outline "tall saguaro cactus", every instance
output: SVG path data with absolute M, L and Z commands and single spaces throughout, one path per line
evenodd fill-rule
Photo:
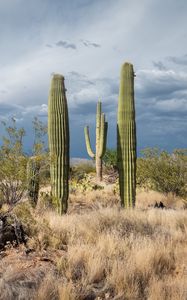
M 49 146 L 51 161 L 50 169 L 52 189 L 52 194 L 55 199 L 57 203 L 57 210 L 61 215 L 67 211 L 69 191 L 69 130 L 68 109 L 66 96 L 65 92 L 64 77 L 58 74 L 54 74 L 52 78 L 50 90 L 49 94 L 48 111 L 48 128 Z
M 96 168 L 97 180 L 100 181 L 102 180 L 102 157 L 104 156 L 106 149 L 107 134 L 108 124 L 105 120 L 105 115 L 102 111 L 102 104 L 100 101 L 97 103 L 96 122 L 96 141 L 95 154 L 92 150 L 90 142 L 89 129 L 87 125 L 84 130 L 85 134 L 85 139 L 86 143 L 87 151 L 90 157 L 95 159 L 96 163 Z
M 118 163 L 119 179 L 119 183 L 121 203 L 125 208 L 134 207 L 135 203 L 136 191 L 136 133 L 135 114 L 134 91 L 134 74 L 133 65 L 129 63 L 124 63 L 121 70 L 121 76 L 118 109 L 117 134 L 117 149 Z

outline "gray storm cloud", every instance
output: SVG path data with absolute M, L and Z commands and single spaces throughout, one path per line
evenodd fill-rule
M 96 103 L 100 98 L 103 102 L 103 109 L 106 113 L 109 123 L 109 146 L 115 147 L 116 142 L 116 115 L 119 85 L 120 67 L 125 60 L 133 63 L 136 71 L 135 89 L 138 138 L 138 147 L 157 146 L 168 149 L 185 147 L 187 104 L 187 55 L 184 51 L 187 47 L 186 16 L 187 4 L 185 0 L 175 1 L 121 0 L 114 1 L 110 0 L 98 1 L 84 0 L 68 1 L 33 0 L 27 3 L 23 0 L 5 1 L 0 1 L 0 25 L 1 45 L 0 52 L 1 62 L 0 83 L 0 114 L 1 118 L 17 115 L 21 125 L 27 127 L 33 116 L 38 115 L 46 121 L 49 84 L 52 72 L 62 73 L 65 77 L 71 124 L 71 151 L 73 156 L 86 156 L 84 143 L 83 128 L 86 123 L 94 124 Z M 79 135 L 79 146 L 76 140 Z

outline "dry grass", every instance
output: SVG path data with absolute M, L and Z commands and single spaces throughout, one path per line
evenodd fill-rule
M 77 190 L 75 194 L 70 194 L 69 203 L 69 213 L 81 212 L 85 213 L 85 209 L 89 211 L 97 209 L 116 206 L 120 207 L 120 202 L 118 194 L 115 190 L 116 184 L 108 184 L 102 183 L 103 190 L 88 191 L 84 192 Z M 136 196 L 136 208 L 141 209 L 146 209 L 154 206 L 157 201 L 158 204 L 161 200 L 167 208 L 176 209 L 182 209 L 187 208 L 187 200 L 182 199 L 171 194 L 165 195 L 161 193 L 151 190 L 137 189 Z M 41 192 L 50 193 L 50 186 L 46 186 L 41 189 Z
M 187 201 L 184 200 L 171 194 L 165 195 L 161 193 L 155 191 L 149 190 L 148 191 L 144 190 L 138 190 L 137 192 L 136 207 L 142 209 L 147 208 L 150 206 L 154 206 L 155 203 L 163 202 L 164 204 L 167 208 L 176 209 L 180 209 L 187 208 Z
M 8 255 L 0 260 L 0 299 L 13 300 L 11 299 L 68 300 L 114 299 L 123 300 L 187 300 L 187 216 L 185 210 L 162 210 L 156 209 L 142 210 L 138 209 L 126 211 L 119 208 L 118 200 L 110 190 L 90 192 L 86 195 L 71 195 L 70 212 L 65 216 L 61 217 L 50 211 L 46 211 L 43 215 L 34 213 L 35 220 L 33 234 L 29 241 L 29 245 L 34 251 L 26 255 L 21 247 L 19 250 L 9 250 Z M 107 198 L 110 203 L 107 205 Z

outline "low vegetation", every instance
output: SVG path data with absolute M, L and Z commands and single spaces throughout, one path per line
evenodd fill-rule
M 82 202 L 84 208 L 79 201 L 71 200 L 70 212 L 62 217 L 57 215 L 54 211 L 45 211 L 42 215 L 26 203 L 18 205 L 15 211 L 25 225 L 25 230 L 29 232 L 30 237 L 26 248 L 22 245 L 15 251 L 10 245 L 6 251 L 5 257 L 0 260 L 0 299 L 58 299 L 63 300 L 110 299 L 115 299 L 184 300 L 187 296 L 187 267 L 187 246 L 187 216 L 185 210 L 166 210 L 152 209 L 144 211 L 140 210 L 121 210 L 117 203 L 112 198 L 112 193 L 105 192 L 102 201 L 101 192 L 97 192 L 87 195 L 87 203 Z M 105 208 L 107 197 L 111 204 L 111 208 Z
M 136 179 L 138 188 L 147 190 L 153 190 L 162 193 L 166 195 L 170 195 L 182 197 L 184 200 L 187 199 L 187 149 L 177 149 L 170 153 L 166 151 L 162 151 L 157 148 L 147 148 L 141 151 L 141 157 L 137 157 L 137 177 Z M 108 173 L 113 172 L 114 169 L 116 169 L 117 161 L 117 153 L 115 149 L 107 149 L 106 154 L 104 157 L 104 162 Z
M 29 157 L 23 151 L 23 143 L 24 131 L 16 127 L 15 120 L 13 126 L 8 128 L 9 138 L 5 139 L 0 151 L 0 159 L 3 166 L 0 170 L 0 188 L 1 192 L 0 227 L 6 211 L 11 211 L 11 218 L 7 218 L 8 225 L 18 234 L 15 229 L 15 221 L 22 225 L 25 236 L 25 244 L 17 240 L 17 244 L 8 242 L 0 253 L 0 299 L 5 300 L 19 299 L 72 300 L 102 300 L 106 299 L 137 300 L 141 299 L 150 300 L 185 300 L 187 296 L 187 265 L 186 254 L 187 248 L 186 183 L 186 150 L 176 150 L 171 154 L 153 149 L 144 150 L 144 155 L 137 162 L 137 186 L 136 209 L 123 210 L 120 204 L 116 166 L 115 150 L 107 150 L 104 158 L 103 181 L 99 184 L 95 178 L 94 163 L 80 163 L 72 166 L 70 174 L 70 192 L 68 214 L 60 216 L 55 212 L 54 203 L 49 184 L 49 159 L 40 139 L 44 133 L 44 128 L 39 126 L 38 138 L 34 145 L 41 162 L 39 199 L 35 207 L 29 203 L 27 194 L 28 182 L 26 167 Z M 162 210 L 154 208 L 155 203 L 162 201 L 167 208 Z
M 141 186 L 147 187 L 166 194 L 171 193 L 177 196 L 180 196 L 186 199 L 187 195 L 187 149 L 179 149 L 174 151 L 170 154 L 166 151 L 162 151 L 152 148 L 154 149 L 146 149 L 142 151 L 143 157 L 138 159 L 137 170 L 137 183 Z

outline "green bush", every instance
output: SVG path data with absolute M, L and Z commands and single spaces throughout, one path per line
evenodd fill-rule
M 27 179 L 26 172 L 27 158 L 23 150 L 23 137 L 25 136 L 25 132 L 24 128 L 17 128 L 16 121 L 12 117 L 10 125 L 12 126 L 8 126 L 6 122 L 1 122 L 4 128 L 5 134 L 2 138 L 2 144 L 0 148 L 0 192 L 1 202 L 7 204 L 11 206 L 18 202 L 23 197 L 27 187 Z
M 12 118 L 11 120 L 6 122 L 2 122 L 4 133 L 2 137 L 2 142 L 0 148 L 0 162 L 1 166 L 0 171 L 0 206 L 5 203 L 11 206 L 13 206 L 17 203 L 23 198 L 24 198 L 28 189 L 28 183 L 30 179 L 27 176 L 27 164 L 29 156 L 25 154 L 24 149 L 24 138 L 26 134 L 24 128 L 19 128 L 16 122 L 16 119 Z M 32 156 L 36 156 L 42 167 L 41 170 L 45 169 L 45 165 L 46 155 L 44 149 L 44 143 L 42 139 L 46 132 L 45 125 L 35 117 L 33 122 L 34 136 L 34 141 L 32 149 Z
M 108 168 L 117 169 L 117 153 L 116 149 L 108 149 L 107 147 L 105 154 L 103 158 L 103 161 L 106 167 Z
M 175 150 L 171 155 L 166 151 L 161 151 L 155 148 L 151 149 L 148 148 L 142 151 L 143 157 L 137 159 L 137 184 L 142 187 L 147 187 L 166 194 L 168 193 L 172 193 L 177 196 L 180 196 L 186 198 L 187 196 L 187 149 L 181 149 Z

